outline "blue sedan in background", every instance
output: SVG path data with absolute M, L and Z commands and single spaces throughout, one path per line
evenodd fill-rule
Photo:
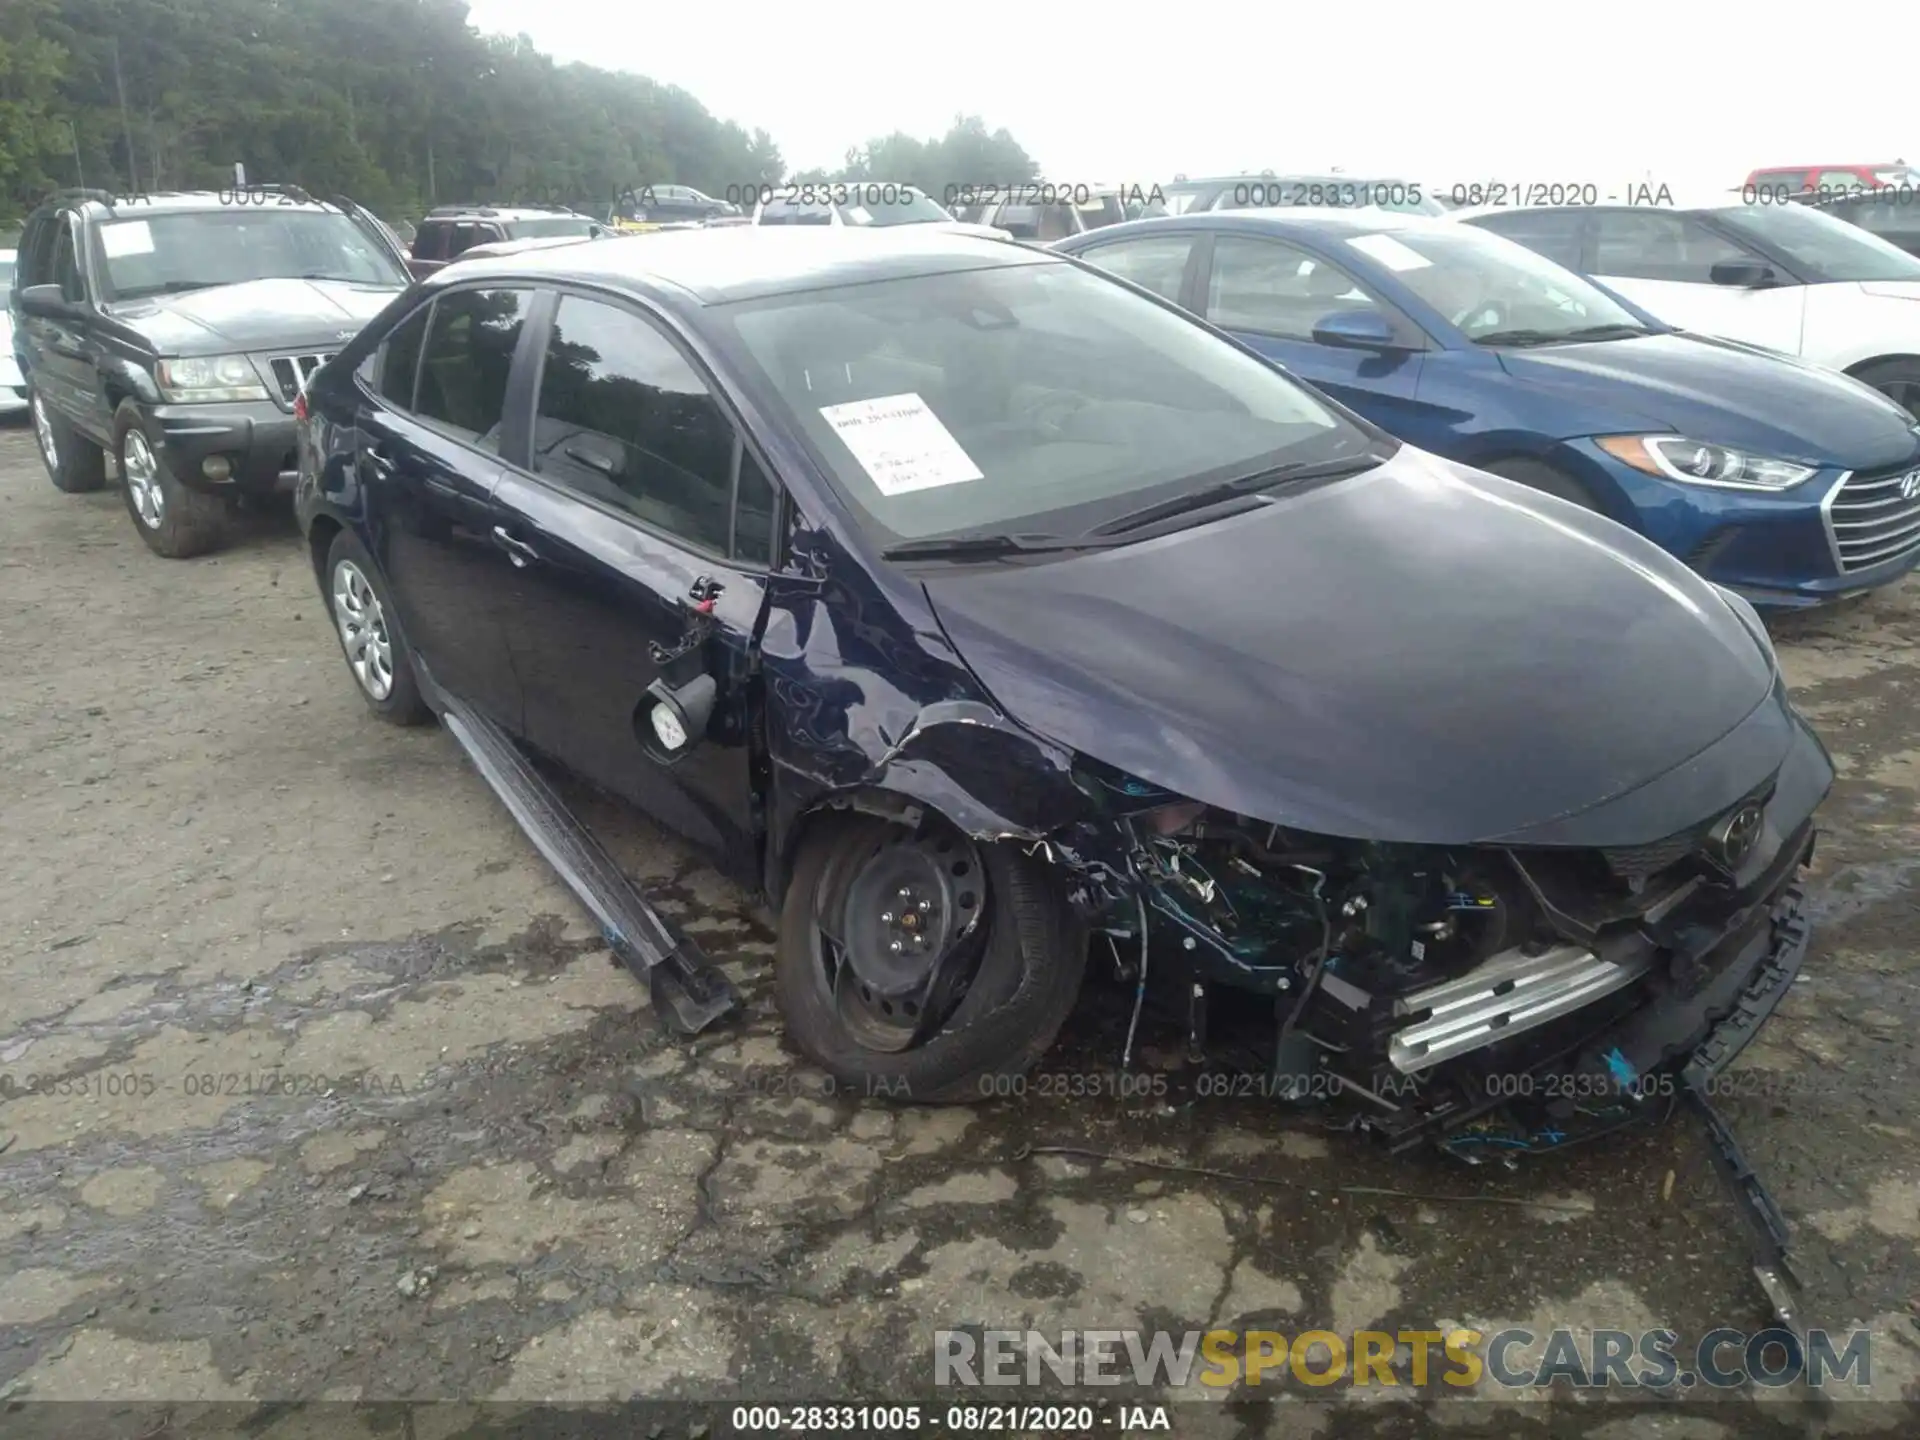
M 1468 227 L 1385 213 L 1234 213 L 1140 220 L 1073 237 L 1054 246 L 1184 307 L 1408 442 L 1443 456 L 1532 486 L 1625 524 L 1757 605 L 1797 609 L 1887 585 L 1920 563 L 1920 431 L 1901 408 L 1850 377 L 1745 345 L 1679 332 L 1621 298 L 1511 241 Z

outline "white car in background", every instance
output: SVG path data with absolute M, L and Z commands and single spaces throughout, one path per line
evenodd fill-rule
M 790 182 L 773 188 L 772 196 L 756 205 L 750 221 L 754 226 L 808 226 L 887 227 L 915 224 L 938 225 L 945 229 L 997 239 L 1007 239 L 1006 232 L 983 225 L 957 220 L 949 211 L 913 186 L 894 182 L 848 181 L 810 184 Z
M 1642 204 L 1581 207 L 1475 207 L 1451 212 L 1449 218 L 1490 230 L 1603 284 L 1677 327 L 1761 347 L 1846 372 L 1871 385 L 1920 417 L 1920 259 L 1862 229 L 1802 204 L 1748 204 L 1736 200 L 1687 208 Z
M 0 415 L 11 415 L 27 410 L 26 386 L 14 354 L 11 315 L 4 306 L 0 306 Z M 10 295 L 17 253 L 14 249 L 0 250 L 0 295 Z

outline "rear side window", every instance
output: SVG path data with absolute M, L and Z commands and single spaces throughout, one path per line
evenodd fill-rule
M 1579 237 L 1581 218 L 1578 214 L 1551 212 L 1519 212 L 1478 217 L 1472 222 L 1491 232 L 1513 241 L 1569 269 L 1579 269 L 1581 260 Z
M 416 414 L 489 450 L 497 450 L 511 361 L 523 328 L 531 291 L 502 289 L 457 291 L 441 295 L 434 303 L 417 385 Z
M 391 404 L 403 410 L 412 411 L 414 404 L 415 381 L 418 372 L 422 345 L 432 307 L 422 306 L 391 332 L 384 344 L 380 364 L 380 394 Z
M 534 469 L 551 482 L 597 500 L 705 551 L 729 554 L 736 438 L 732 425 L 697 373 L 665 336 L 640 317 L 615 306 L 565 295 L 557 309 L 544 363 L 535 424 Z M 754 533 L 742 538 L 765 549 L 771 541 Z
M 413 258 L 431 260 L 443 258 L 445 241 L 450 227 L 441 222 L 427 221 L 418 227 L 412 249 Z

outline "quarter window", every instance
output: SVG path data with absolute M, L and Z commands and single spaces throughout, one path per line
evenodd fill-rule
M 1155 237 L 1107 244 L 1080 253 L 1081 257 L 1096 266 L 1178 304 L 1193 241 L 1187 237 Z
M 432 306 L 422 306 L 392 331 L 385 342 L 380 362 L 380 392 L 383 398 L 400 409 L 411 411 L 414 406 L 414 393 L 423 340 Z
M 735 435 L 731 423 L 692 366 L 660 332 L 633 313 L 599 302 L 566 295 L 559 303 L 547 347 L 537 407 L 533 468 L 552 482 L 627 513 L 645 525 L 679 537 L 695 547 L 724 555 L 729 549 Z M 743 515 L 743 545 L 770 547 L 770 523 L 760 522 L 767 538 L 757 538 Z M 742 489 L 749 488 L 747 457 L 742 455 Z M 769 498 L 759 502 L 763 515 L 772 512 Z
M 441 295 L 434 304 L 418 381 L 415 411 L 422 418 L 471 439 L 483 449 L 496 450 L 513 355 L 525 322 L 530 292 L 519 290 L 460 290 Z
M 1596 259 L 1593 271 L 1595 275 L 1692 283 L 1711 283 L 1712 266 L 1723 262 L 1752 260 L 1748 251 L 1705 227 L 1692 217 L 1659 210 L 1641 208 L 1595 212 Z

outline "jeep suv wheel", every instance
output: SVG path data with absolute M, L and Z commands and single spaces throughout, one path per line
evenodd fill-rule
M 56 488 L 66 493 L 85 493 L 99 490 L 104 485 L 106 476 L 104 451 L 83 437 L 48 405 L 37 388 L 30 393 L 29 408 L 38 448 L 51 480 Z
M 226 505 L 224 498 L 193 490 L 180 483 L 153 443 L 133 402 L 125 401 L 115 416 L 116 448 L 127 508 L 148 547 L 165 558 L 191 558 L 219 547 L 225 537 Z

